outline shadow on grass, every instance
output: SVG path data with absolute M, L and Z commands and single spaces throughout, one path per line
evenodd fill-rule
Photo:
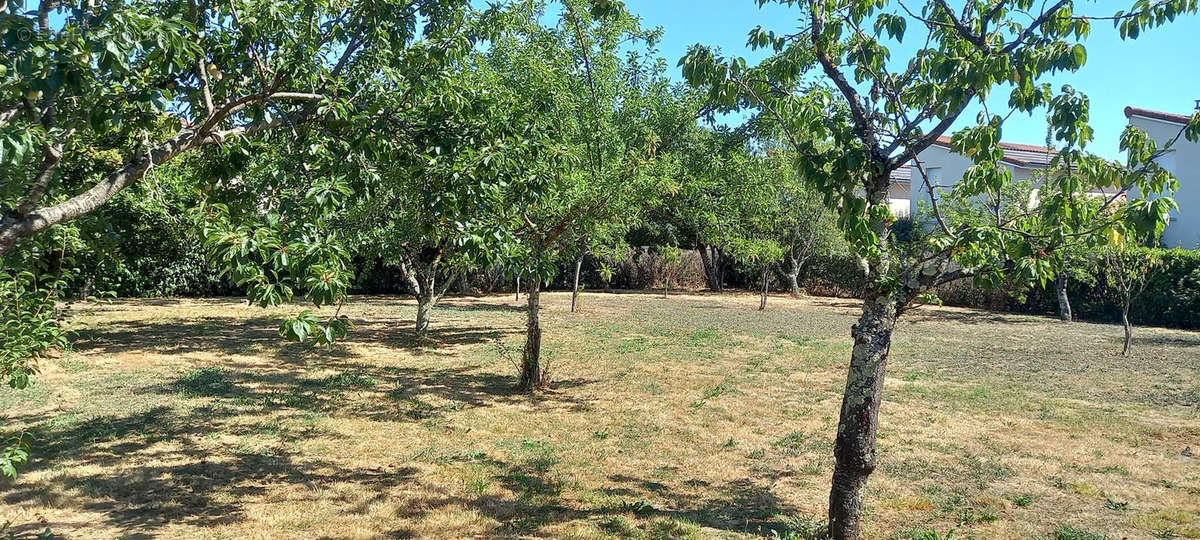
M 337 458 L 299 453 L 294 444 L 328 435 L 320 425 L 303 419 L 342 416 L 386 422 L 446 422 L 460 410 L 517 402 L 535 403 L 538 407 L 586 409 L 589 404 L 568 391 L 591 382 L 578 379 L 558 382 L 557 392 L 536 396 L 514 392 L 515 377 L 473 372 L 473 367 L 435 370 L 361 365 L 323 378 L 305 378 L 302 373 L 200 367 L 170 382 L 149 384 L 133 391 L 139 395 L 167 395 L 189 400 L 180 405 L 156 405 L 136 413 L 95 416 L 78 421 L 60 419 L 50 412 L 22 419 L 33 424 L 34 457 L 22 470 L 23 476 L 46 470 L 64 471 L 34 482 L 0 483 L 0 500 L 5 504 L 72 508 L 102 516 L 102 525 L 126 530 L 124 538 L 157 537 L 171 525 L 210 527 L 245 520 L 242 500 L 266 494 L 266 490 L 290 485 L 310 489 L 335 483 L 358 483 L 374 497 L 355 506 L 365 508 L 392 495 L 392 487 L 412 488 L 417 468 L 407 466 L 379 468 L 348 466 Z M 224 435 L 264 436 L 250 441 L 267 441 L 263 447 L 241 443 L 232 447 L 207 442 Z M 33 534 L 56 522 L 15 524 L 5 532 Z
M 610 475 L 605 485 L 595 490 L 604 496 L 601 503 L 583 504 L 563 498 L 564 484 L 570 480 L 554 469 L 554 461 L 542 455 L 507 462 L 491 459 L 480 460 L 479 464 L 491 471 L 506 493 L 451 496 L 435 492 L 412 505 L 398 517 L 419 521 L 425 516 L 436 515 L 444 508 L 466 508 L 502 523 L 500 529 L 491 533 L 491 537 L 518 538 L 546 536 L 546 529 L 570 522 L 595 522 L 604 532 L 620 537 L 646 536 L 670 538 L 691 537 L 684 532 L 690 527 L 699 526 L 728 532 L 745 533 L 767 537 L 807 538 L 820 526 L 818 522 L 804 517 L 793 519 L 798 510 L 775 495 L 765 480 L 744 479 L 719 485 L 712 485 L 697 481 L 688 485 L 703 485 L 705 495 L 701 497 L 669 489 L 656 481 L 625 475 Z M 390 537 L 419 538 L 420 532 L 414 529 L 399 529 L 388 532 Z M 626 517 L 635 516 L 645 522 L 640 527 Z
M 273 352 L 276 360 L 291 362 L 301 360 L 313 353 L 325 358 L 352 358 L 356 356 L 344 345 L 369 343 L 404 349 L 413 354 L 453 354 L 438 348 L 492 342 L 517 330 L 484 326 L 433 328 L 426 337 L 417 337 L 411 320 L 395 318 L 374 318 L 369 321 L 355 321 L 355 327 L 345 341 L 329 349 L 318 349 L 308 345 L 285 343 L 279 333 L 279 319 L 271 317 L 232 317 L 200 316 L 184 321 L 171 320 L 151 322 L 111 322 L 97 328 L 84 329 L 78 332 L 75 347 L 80 352 L 107 354 L 146 352 L 175 355 L 200 352 L 239 355 Z
M 953 322 L 966 324 L 1013 325 L 1032 325 L 1045 324 L 1046 320 L 1039 320 L 1033 317 L 1016 317 L 984 311 L 961 311 L 941 310 L 935 311 L 917 310 L 906 315 L 901 321 L 911 324 L 934 321 L 941 322 Z

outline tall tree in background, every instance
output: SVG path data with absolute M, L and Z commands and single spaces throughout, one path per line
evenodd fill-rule
M 476 64 L 483 60 L 477 53 L 461 59 L 461 65 L 407 93 L 393 92 L 380 96 L 379 105 L 385 111 L 376 122 L 364 126 L 357 135 L 371 150 L 351 208 L 340 224 L 361 254 L 369 254 L 370 259 L 398 269 L 417 302 L 416 333 L 423 336 L 429 331 L 431 311 L 460 272 L 493 264 L 511 238 L 506 191 L 520 180 L 511 174 L 519 169 L 510 155 L 524 155 L 527 119 L 514 116 L 523 110 L 515 104 L 516 97 Z M 393 134 L 380 141 L 379 133 Z
M 539 23 L 547 4 L 529 3 L 535 9 L 523 28 L 498 39 L 488 51 L 489 63 L 504 85 L 521 94 L 556 150 L 524 163 L 537 186 L 536 192 L 515 193 L 511 204 L 521 225 L 514 233 L 522 246 L 514 258 L 528 282 L 526 343 L 523 349 L 519 387 L 530 392 L 547 386 L 550 380 L 541 359 L 540 290 L 543 283 L 555 274 L 557 265 L 604 230 L 609 238 L 621 237 L 636 222 L 646 205 L 669 186 L 662 182 L 671 163 L 663 149 L 669 143 L 663 138 L 693 123 L 697 114 L 664 75 L 666 64 L 652 53 L 660 32 L 645 30 L 619 3 L 566 0 L 558 6 L 562 10 L 556 26 L 548 28 Z
M 744 129 L 732 130 L 718 126 L 688 125 L 677 136 L 674 152 L 677 163 L 674 183 L 678 186 L 663 197 L 661 203 L 651 209 L 646 232 L 655 244 L 670 245 L 697 250 L 700 256 L 707 289 L 712 292 L 723 293 L 726 271 L 731 262 L 731 255 L 726 250 L 734 224 L 738 219 L 738 207 L 726 195 L 734 190 L 743 175 L 738 168 L 739 161 L 747 156 L 748 132 Z
M 1091 137 L 1086 99 L 1067 88 L 1058 95 L 1040 80 L 1049 73 L 1078 70 L 1086 60 L 1086 49 L 1076 42 L 1089 34 L 1093 17 L 1077 13 L 1069 0 L 1038 5 L 1030 0 L 969 1 L 956 10 L 943 0 L 928 0 L 915 11 L 906 3 L 875 0 L 807 0 L 798 33 L 779 35 L 761 28 L 750 32 L 749 44 L 774 50 L 774 55 L 751 69 L 743 59 L 723 59 L 705 47 L 695 47 L 681 63 L 688 80 L 708 88 L 713 100 L 728 106 L 743 104 L 760 108 L 779 122 L 806 178 L 821 190 L 873 282 L 857 324 L 852 327 L 853 344 L 835 444 L 835 463 L 829 506 L 829 533 L 834 538 L 860 538 L 863 488 L 877 464 L 875 441 L 891 337 L 900 316 L 940 284 L 972 276 L 983 285 L 1014 277 L 1031 282 L 1054 278 L 1049 254 L 1083 239 L 1095 238 L 1124 223 L 1143 231 L 1161 229 L 1173 204 L 1168 197 L 1120 202 L 1115 196 L 1095 212 L 1082 202 L 1094 188 L 1108 187 L 1122 195 L 1169 194 L 1174 180 L 1144 156 L 1152 151 L 1144 133 L 1129 127 L 1121 144 L 1133 156 L 1124 168 L 1087 155 L 1082 148 Z M 1076 173 L 1054 178 L 1061 195 L 1012 220 L 952 228 L 940 218 L 935 198 L 932 209 L 937 227 L 919 250 L 896 250 L 890 237 L 894 218 L 887 203 L 892 172 L 915 158 L 953 125 L 971 104 L 983 102 L 998 85 L 1011 85 L 1007 112 L 984 109 L 975 124 L 953 134 L 952 149 L 974 163 L 954 189 L 968 195 L 997 194 L 1013 179 L 1000 164 L 1002 123 L 1009 114 L 1050 106 L 1055 139 L 1064 144 L 1055 158 L 1077 162 Z M 1196 0 L 1140 1 L 1111 17 L 1124 37 L 1136 38 L 1142 31 L 1196 11 Z M 908 60 L 895 62 L 885 42 L 904 42 L 910 23 L 922 31 Z M 814 70 L 827 84 L 801 92 L 790 91 Z M 1200 116 L 1188 134 L 1197 135 Z M 1078 213 L 1082 229 L 1069 218 Z

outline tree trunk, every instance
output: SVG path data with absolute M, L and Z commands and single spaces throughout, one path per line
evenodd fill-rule
M 1122 356 L 1128 356 L 1132 345 L 1132 326 L 1129 318 L 1130 302 L 1127 298 L 1123 306 L 1122 313 L 1122 321 L 1124 329 L 1124 344 L 1122 352 Z
M 864 302 L 863 314 L 852 330 L 854 345 L 841 409 L 835 446 L 835 465 L 830 496 L 829 517 L 830 536 L 835 539 L 859 539 L 859 521 L 862 511 L 862 489 L 876 466 L 875 443 L 879 411 L 892 335 L 898 313 L 896 300 L 886 293 L 878 293 Z
M 516 282 L 515 287 L 515 298 L 518 303 L 520 299 L 519 295 L 520 293 L 521 283 L 520 276 L 518 273 L 515 278 Z
M 579 285 L 581 268 L 584 258 L 584 254 L 580 253 L 575 260 L 573 286 L 571 304 L 571 311 L 572 313 L 576 312 L 579 293 Z
M 768 295 L 769 275 L 769 269 L 763 268 L 761 275 L 761 295 L 759 311 L 765 310 Z
M 418 304 L 416 320 L 416 332 L 418 336 L 426 336 L 429 330 L 432 310 L 438 299 L 438 294 L 435 290 L 436 282 L 436 270 L 434 266 L 422 267 L 424 274 L 416 274 L 414 282 L 417 288 L 414 292 L 417 297 Z
M 700 254 L 705 275 L 706 283 L 709 290 L 713 292 L 721 292 L 723 287 L 718 263 L 713 258 L 714 253 L 710 251 L 710 246 L 702 243 L 696 246 Z
M 520 378 L 518 386 L 519 391 L 534 392 L 545 387 L 548 382 L 548 375 L 544 367 L 540 365 L 540 355 L 541 331 L 539 314 L 540 308 L 540 280 L 534 278 L 529 284 L 526 340 L 523 351 Z
M 430 323 L 430 317 L 433 305 L 432 295 L 424 292 L 418 295 L 418 305 L 416 319 L 416 332 L 418 336 L 424 336 L 428 334 Z
M 1065 322 L 1072 322 L 1073 316 L 1067 291 L 1068 275 L 1064 272 L 1060 272 L 1056 277 L 1056 288 L 1060 319 Z
M 791 266 L 788 272 L 786 273 L 789 283 L 790 292 L 793 297 L 800 297 L 801 293 L 798 281 L 798 277 L 801 269 L 800 262 L 796 257 L 790 257 Z

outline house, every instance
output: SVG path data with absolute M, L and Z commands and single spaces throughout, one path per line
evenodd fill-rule
M 1179 137 L 1170 151 L 1158 160 L 1159 164 L 1179 180 L 1179 188 L 1173 196 L 1180 209 L 1171 213 L 1170 220 L 1161 240 L 1164 247 L 1181 247 L 1189 249 L 1200 247 L 1200 144 Z M 1126 107 L 1124 112 L 1129 124 L 1141 129 L 1162 148 L 1166 143 L 1176 138 L 1191 118 L 1185 115 L 1132 107 Z
M 889 206 L 893 215 L 898 218 L 906 218 L 911 216 L 911 210 L 910 197 L 912 172 L 909 165 L 904 165 L 891 173 L 889 189 Z
M 972 160 L 952 151 L 950 137 L 942 136 L 937 139 L 934 144 L 919 154 L 918 160 L 928 180 L 928 185 L 919 172 L 915 174 L 909 173 L 912 177 L 908 183 L 910 206 L 909 214 L 915 214 L 922 200 L 928 205 L 931 199 L 930 188 L 948 192 L 962 178 L 964 174 L 973 164 Z M 1000 164 L 1010 171 L 1014 180 L 1023 181 L 1032 179 L 1036 171 L 1047 169 L 1055 151 L 1042 146 L 1005 142 L 1000 142 L 999 145 L 1005 155 Z

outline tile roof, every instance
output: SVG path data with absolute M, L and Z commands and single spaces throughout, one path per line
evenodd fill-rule
M 1191 117 L 1184 115 L 1128 106 L 1124 109 L 1124 113 L 1127 118 L 1134 116 L 1139 116 L 1145 118 L 1155 119 L 1178 124 L 1186 124 L 1190 122 Z
M 1004 161 L 1023 168 L 1044 168 L 1048 166 L 1053 156 L 1054 151 L 1043 146 L 1007 142 L 1002 141 L 998 144 L 1004 152 Z M 935 143 L 941 146 L 950 148 L 951 138 L 947 136 L 939 136 Z

